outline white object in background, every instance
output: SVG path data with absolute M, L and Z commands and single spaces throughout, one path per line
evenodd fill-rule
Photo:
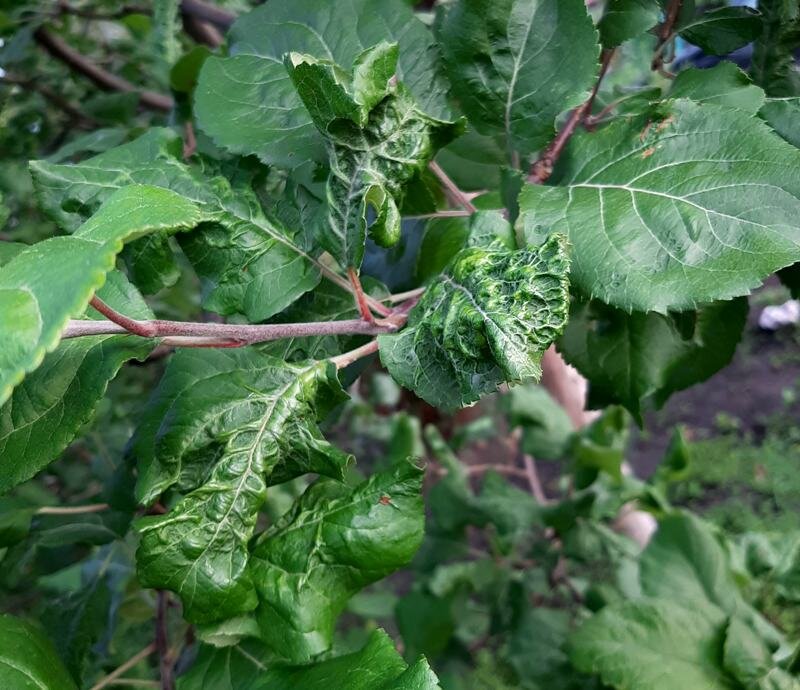
M 758 324 L 760 328 L 765 330 L 774 331 L 786 326 L 797 324 L 800 320 L 800 301 L 796 300 L 789 300 L 783 304 L 776 306 L 771 306 L 765 307 L 759 316 Z

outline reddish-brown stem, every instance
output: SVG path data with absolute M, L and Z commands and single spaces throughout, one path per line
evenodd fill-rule
M 106 317 L 109 321 L 83 320 L 71 320 L 61 337 L 65 338 L 128 333 L 148 338 L 164 338 L 168 344 L 187 347 L 232 347 L 288 338 L 321 335 L 374 335 L 392 332 L 398 329 L 405 320 L 405 312 L 387 309 L 390 319 L 368 322 L 363 319 L 280 324 L 230 324 L 157 320 L 141 321 L 130 318 L 118 312 L 95 296 L 90 302 L 91 306 Z
M 160 589 L 157 593 L 156 625 L 155 627 L 156 647 L 159 657 L 160 679 L 162 690 L 174 690 L 175 688 L 172 660 L 169 648 L 168 631 L 167 611 L 169 604 L 168 594 Z
M 131 668 L 150 655 L 156 650 L 156 643 L 150 644 L 121 665 L 116 669 L 96 683 L 90 690 L 100 690 L 113 684 L 115 680 Z
M 331 358 L 331 362 L 335 365 L 337 369 L 342 369 L 357 361 L 378 351 L 379 345 L 377 340 L 373 340 L 364 345 L 351 351 L 342 354 Z
M 49 54 L 63 62 L 75 71 L 82 74 L 102 89 L 111 91 L 128 92 L 138 93 L 141 105 L 153 110 L 169 112 L 173 106 L 173 100 L 168 96 L 146 90 L 141 90 L 130 82 L 101 68 L 93 62 L 70 46 L 58 36 L 51 33 L 43 27 L 39 27 L 34 33 L 34 38 Z
M 441 182 L 445 192 L 452 203 L 463 206 L 470 214 L 476 212 L 477 208 L 471 201 L 467 195 L 460 189 L 436 162 L 432 161 L 429 164 L 429 168 Z
M 671 76 L 663 70 L 664 56 L 664 50 L 665 46 L 673 37 L 673 31 L 677 22 L 682 6 L 682 0 L 670 0 L 663 23 L 658 26 L 658 41 L 653 59 L 651 65 L 651 69 L 665 76 Z
M 385 317 L 392 315 L 392 309 L 385 306 L 375 300 L 371 300 L 364 292 L 360 279 L 354 268 L 348 267 L 347 272 L 350 283 L 352 287 L 358 308 L 363 320 L 370 323 L 374 323 L 375 319 L 371 310 L 373 310 Z
M 528 182 L 535 184 L 542 184 L 549 178 L 553 171 L 554 166 L 579 125 L 590 113 L 603 79 L 608 70 L 614 51 L 606 49 L 602 55 L 600 72 L 590 96 L 582 105 L 572 111 L 567 121 L 550 144 L 533 164 L 529 173 Z
M 227 30 L 232 25 L 236 18 L 234 15 L 221 8 L 202 0 L 182 0 L 180 8 L 182 13 L 191 15 L 202 21 L 207 22 L 223 30 Z

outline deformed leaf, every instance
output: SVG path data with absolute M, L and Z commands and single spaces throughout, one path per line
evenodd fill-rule
M 77 687 L 58 657 L 50 640 L 38 629 L 20 619 L 3 614 L 0 618 L 0 686 L 12 690 L 76 690 Z
M 403 85 L 391 82 L 396 70 L 398 54 L 396 44 L 381 43 L 359 54 L 350 75 L 333 63 L 294 53 L 287 57 L 287 68 L 299 95 L 326 142 L 331 167 L 326 188 L 327 208 L 320 222 L 320 242 L 342 266 L 358 269 L 363 259 L 368 225 L 368 208 L 374 209 L 375 217 L 369 228 L 370 235 L 381 246 L 392 246 L 400 237 L 400 209 L 403 185 L 423 170 L 437 150 L 457 136 L 462 128 L 460 123 L 449 123 L 430 117 L 420 110 L 411 94 Z
M 105 335 L 70 339 L 61 342 L 53 353 L 46 355 L 41 365 L 24 379 L 14 390 L 10 398 L 0 409 L 0 493 L 30 478 L 52 461 L 71 443 L 75 436 L 92 417 L 110 382 L 124 363 L 132 359 L 144 359 L 154 347 L 153 341 L 133 336 Z M 106 283 L 96 294 L 110 306 L 135 319 L 153 319 L 153 314 L 132 285 L 118 272 L 111 272 Z M 93 309 L 87 315 L 93 318 L 102 318 Z
M 674 690 L 678 688 L 706 688 L 710 690 L 737 690 L 738 684 L 722 667 L 722 651 L 726 626 L 724 613 L 715 608 L 694 609 L 685 607 L 674 600 L 628 601 L 607 606 L 582 625 L 570 638 L 570 660 L 579 671 L 599 675 L 606 685 L 627 690 Z
M 520 196 L 525 236 L 541 237 L 542 230 L 567 233 L 573 247 L 571 281 L 577 290 L 623 309 L 662 312 L 695 308 L 698 304 L 747 294 L 771 273 L 800 259 L 800 152 L 776 136 L 765 124 L 743 111 L 679 100 L 665 103 L 659 121 L 618 122 L 588 136 L 579 133 L 551 179 L 557 186 L 527 185 Z
M 166 515 L 142 518 L 137 525 L 142 537 L 136 558 L 139 577 L 143 586 L 173 590 L 182 598 L 185 617 L 194 623 L 209 623 L 253 610 L 256 605 L 247 543 L 253 535 L 258 513 L 265 500 L 267 486 L 311 471 L 341 479 L 350 457 L 324 440 L 315 423 L 346 397 L 336 377 L 335 367 L 329 362 L 285 363 L 249 348 L 240 350 L 181 351 L 173 358 L 137 432 L 133 448 L 141 469 L 136 495 L 147 504 L 172 485 L 191 491 Z
M 203 281 L 203 306 L 222 314 L 244 313 L 252 322 L 264 320 L 280 311 L 318 283 L 320 276 L 313 249 L 301 232 L 293 232 L 265 214 L 251 191 L 242 185 L 233 185 L 221 176 L 208 176 L 180 161 L 180 140 L 171 130 L 154 128 L 134 141 L 75 165 L 57 165 L 43 161 L 32 161 L 31 169 L 40 203 L 46 212 L 66 230 L 72 231 L 118 188 L 134 183 L 151 185 L 172 190 L 203 210 L 205 223 L 195 232 L 181 238 L 182 248 Z M 133 244 L 126 256 L 133 276 L 148 291 L 169 283 L 177 270 L 164 237 L 156 235 Z M 140 252 L 145 252 L 143 261 L 138 260 Z
M 252 690 L 329 690 L 340 687 L 349 690 L 441 690 L 438 680 L 425 659 L 421 658 L 409 667 L 397 651 L 391 638 L 380 629 L 373 632 L 364 647 L 357 652 L 304 666 L 274 666 L 254 685 Z
M 741 338 L 748 314 L 747 299 L 741 299 L 710 304 L 695 312 L 670 313 L 666 315 L 655 313 L 627 312 L 606 305 L 598 301 L 573 302 L 570 319 L 558 346 L 566 361 L 576 367 L 590 382 L 588 406 L 595 409 L 611 404 L 623 404 L 641 425 L 643 408 L 649 402 L 660 408 L 671 394 L 707 379 L 729 363 Z
M 436 26 L 445 65 L 455 96 L 472 124 L 483 134 L 505 134 L 508 149 L 528 154 L 544 147 L 554 135 L 556 117 L 585 99 L 597 74 L 599 49 L 596 32 L 583 0 L 460 0 L 445 8 Z
M 203 211 L 190 201 L 166 189 L 141 185 L 131 185 L 112 194 L 98 211 L 71 236 L 51 238 L 26 248 L 0 269 L 0 312 L 4 317 L 0 322 L 0 404 L 4 403 L 26 374 L 40 365 L 46 353 L 55 349 L 70 318 L 83 312 L 94 292 L 103 285 L 124 243 L 153 232 L 189 230 L 207 218 Z
M 468 248 L 461 251 L 440 278 L 431 284 L 410 314 L 407 327 L 398 334 L 379 336 L 381 361 L 395 379 L 431 404 L 446 409 L 453 409 L 473 403 L 483 394 L 494 391 L 501 382 L 516 382 L 541 376 L 540 362 L 543 352 L 560 333 L 565 325 L 568 305 L 567 269 L 569 265 L 564 238 L 556 235 L 536 249 L 513 251 L 497 248 Z
M 252 554 L 251 567 L 259 602 L 256 614 L 263 640 L 280 656 L 295 661 L 305 661 L 330 647 L 335 622 L 350 597 L 365 586 L 380 579 L 409 562 L 423 539 L 424 516 L 420 492 L 423 470 L 404 460 L 389 470 L 374 474 L 368 480 L 352 488 L 338 482 L 322 479 L 313 484 L 282 519 L 260 536 Z
M 446 87 L 437 70 L 438 52 L 430 32 L 405 4 L 375 0 L 353 0 L 344 4 L 321 4 L 316 0 L 272 0 L 267 4 L 241 16 L 229 33 L 230 57 L 210 57 L 203 65 L 195 95 L 195 110 L 200 128 L 222 147 L 239 154 L 255 154 L 264 162 L 292 169 L 310 159 L 321 161 L 326 159 L 324 146 L 284 67 L 283 56 L 293 51 L 349 67 L 365 49 L 384 41 L 399 43 L 398 79 L 404 82 L 424 111 L 438 117 L 447 116 Z M 369 75 L 373 66 L 364 62 L 362 75 Z

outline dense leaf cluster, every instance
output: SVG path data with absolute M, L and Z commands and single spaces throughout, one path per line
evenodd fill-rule
M 0 145 L 10 158 L 0 180 L 0 423 L 0 590 L 32 607 L 54 639 L 18 616 L 0 616 L 0 686 L 87 688 L 115 667 L 159 653 L 161 687 L 185 690 L 524 688 L 799 688 L 796 641 L 761 614 L 751 590 L 773 586 L 780 601 L 798 601 L 796 542 L 749 544 L 670 504 L 669 493 L 688 461 L 680 434 L 648 481 L 629 478 L 623 466 L 629 412 L 641 427 L 645 412 L 729 363 L 747 321 L 747 296 L 776 272 L 795 290 L 800 255 L 800 8 L 790 0 L 762 0 L 756 9 L 683 0 L 451 0 L 416 9 L 401 0 L 229 2 L 238 17 L 202 1 L 155 0 L 142 9 L 110 2 L 0 3 Z M 588 405 L 606 411 L 581 430 L 537 382 L 551 345 L 589 381 Z M 485 473 L 476 492 L 471 469 L 456 453 L 511 429 L 526 470 Z M 611 529 L 634 504 L 659 521 L 656 534 L 645 547 Z M 710 57 L 750 55 L 747 72 L 724 58 L 708 69 L 681 68 L 674 51 L 686 43 Z M 531 457 L 561 462 L 557 498 L 542 495 Z M 447 415 L 491 395 L 484 428 Z M 406 566 L 414 577 L 393 590 L 380 581 Z M 99 96 L 83 79 L 67 79 L 53 59 L 112 93 Z M 375 622 L 398 629 L 403 656 Z

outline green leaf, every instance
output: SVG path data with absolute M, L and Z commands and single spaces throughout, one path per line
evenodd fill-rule
M 95 291 L 103 285 L 124 242 L 156 231 L 174 231 L 191 229 L 206 218 L 203 212 L 190 201 L 168 190 L 140 185 L 131 185 L 112 194 L 99 210 L 71 236 L 52 238 L 31 246 L 18 254 L 0 270 L 0 311 L 11 317 L 0 324 L 0 404 L 5 402 L 26 374 L 38 367 L 47 352 L 54 350 L 67 323 L 72 316 L 82 313 Z
M 799 690 L 800 681 L 782 669 L 775 666 L 768 647 L 762 639 L 747 625 L 735 616 L 728 625 L 724 647 L 723 666 L 748 690 Z
M 729 613 L 734 613 L 741 602 L 741 597 L 733 577 L 726 554 L 708 527 L 699 519 L 688 513 L 678 513 L 666 517 L 660 522 L 658 530 L 642 554 L 640 561 L 640 578 L 644 594 L 668 600 L 678 597 L 692 607 L 698 608 L 712 604 Z
M 262 643 L 255 640 L 247 640 L 238 644 L 219 648 L 208 645 L 201 645 L 196 658 L 189 670 L 177 679 L 177 690 L 253 690 L 271 661 L 270 655 Z
M 598 25 L 602 45 L 607 48 L 612 48 L 620 45 L 627 40 L 634 38 L 646 32 L 659 22 L 660 10 L 657 0 L 610 0 L 606 7 L 605 13 Z
M 172 64 L 176 61 L 180 53 L 180 43 L 178 37 L 180 31 L 179 0 L 153 0 L 153 27 L 151 37 L 151 53 L 156 62 L 162 77 L 166 77 Z
M 466 245 L 470 232 L 468 219 L 461 217 L 445 217 L 432 219 L 426 224 L 422 242 L 417 259 L 416 276 L 421 283 L 436 278 L 447 266 L 455 255 Z
M 718 9 L 704 12 L 701 16 L 680 28 L 680 36 L 690 43 L 699 47 L 706 53 L 712 55 L 726 55 L 751 42 L 760 36 L 762 29 L 762 18 L 758 12 L 748 7 L 737 6 L 733 7 L 722 7 Z
M 53 352 L 45 356 L 42 364 L 15 388 L 10 398 L 0 409 L 0 494 L 30 478 L 59 456 L 92 417 L 109 384 L 126 361 L 133 359 L 143 360 L 154 347 L 153 341 L 132 336 L 115 336 L 103 335 L 63 340 Z M 142 298 L 120 273 L 111 272 L 106 283 L 96 294 L 113 308 L 135 319 L 149 319 L 154 317 Z M 91 309 L 91 318 L 103 318 Z
M 607 407 L 598 418 L 573 436 L 570 450 L 576 469 L 575 481 L 578 488 L 584 488 L 593 483 L 600 471 L 604 471 L 617 480 L 622 480 L 622 470 L 628 438 L 629 420 L 621 407 Z
M 3 614 L 0 618 L 0 687 L 16 690 L 76 690 L 77 688 L 59 659 L 51 642 L 35 627 L 17 618 Z
M 333 688 L 346 688 L 350 690 L 441 690 L 438 680 L 423 657 L 408 668 L 389 637 L 381 630 L 376 630 L 371 635 L 364 648 L 354 653 L 303 666 L 273 667 L 254 685 L 253 690 L 329 690 Z
M 245 313 L 251 322 L 262 321 L 279 312 L 319 282 L 320 273 L 312 248 L 301 233 L 292 231 L 265 215 L 252 192 L 219 176 L 205 176 L 180 161 L 181 140 L 170 130 L 154 128 L 134 141 L 76 165 L 55 165 L 42 161 L 31 162 L 31 167 L 40 203 L 46 212 L 66 230 L 72 231 L 116 189 L 132 182 L 167 188 L 194 202 L 208 217 L 201 229 L 182 238 L 181 246 L 203 281 L 203 307 L 221 314 Z M 131 247 L 126 258 L 133 266 L 132 277 L 142 279 L 143 289 L 155 290 L 174 281 L 178 270 L 163 236 L 153 236 Z M 142 246 L 149 240 L 155 246 Z M 279 282 L 281 290 L 273 289 Z
M 712 605 L 722 610 L 729 615 L 737 615 L 770 645 L 777 647 L 782 643 L 782 634 L 745 601 L 739 591 L 728 556 L 707 524 L 689 513 L 677 513 L 668 516 L 662 520 L 656 533 L 640 558 L 640 579 L 644 595 L 671 600 L 679 599 L 698 609 Z
M 424 517 L 420 492 L 423 470 L 407 461 L 378 474 L 353 488 L 331 480 L 318 480 L 298 500 L 288 514 L 260 536 L 252 554 L 251 567 L 259 601 L 256 613 L 263 639 L 279 656 L 296 661 L 305 661 L 330 647 L 334 623 L 350 597 L 365 586 L 380 579 L 409 562 L 423 539 Z
M 794 51 L 800 47 L 800 6 L 792 0 L 759 0 L 759 9 L 763 16 L 761 34 L 755 42 L 751 67 L 751 73 L 755 82 L 765 90 L 768 96 L 787 97 L 800 95 L 800 75 L 795 66 Z
M 476 402 L 482 394 L 494 391 L 501 382 L 516 382 L 541 376 L 540 360 L 544 351 L 564 328 L 568 303 L 567 271 L 569 263 L 563 238 L 555 235 L 544 244 L 533 250 L 511 251 L 500 249 L 468 248 L 459 253 L 442 276 L 428 288 L 410 314 L 407 327 L 399 334 L 379 336 L 381 360 L 393 378 L 431 404 L 444 409 L 453 409 Z
M 523 431 L 522 442 L 523 449 L 537 459 L 548 460 L 559 460 L 565 453 L 574 429 L 573 425 L 567 413 L 550 395 L 543 387 L 531 385 L 512 387 L 506 399 L 510 425 L 521 426 Z
M 398 56 L 396 44 L 380 43 L 357 56 L 352 73 L 348 74 L 334 64 L 294 53 L 287 57 L 287 68 L 300 97 L 326 142 L 331 167 L 326 188 L 327 209 L 320 223 L 320 242 L 342 266 L 358 269 L 363 259 L 368 225 L 368 209 L 374 209 L 375 218 L 369 228 L 370 235 L 380 246 L 392 246 L 400 237 L 400 208 L 404 184 L 423 171 L 437 150 L 457 136 L 463 128 L 461 124 L 434 119 L 418 108 L 412 94 L 401 84 L 393 84 L 390 80 L 395 74 Z
M 743 110 L 751 114 L 756 114 L 764 104 L 765 96 L 761 88 L 753 84 L 749 77 L 732 62 L 723 61 L 713 67 L 707 69 L 689 68 L 680 72 L 676 77 L 669 92 L 670 98 L 687 98 L 702 103 L 709 103 Z
M 643 408 L 649 403 L 659 407 L 675 392 L 707 379 L 729 363 L 741 338 L 748 314 L 748 300 L 741 298 L 733 301 L 714 303 L 694 312 L 661 314 L 636 312 L 630 313 L 608 306 L 599 301 L 573 302 L 570 319 L 558 346 L 566 361 L 576 367 L 590 382 L 588 406 L 597 410 L 611 404 L 623 404 L 641 425 Z
M 800 97 L 792 98 L 768 98 L 761 109 L 760 114 L 775 131 L 788 142 L 796 147 L 800 148 L 800 128 L 796 125 L 800 119 Z
M 669 601 L 631 601 L 605 607 L 586 622 L 572 636 L 570 642 L 570 657 L 575 667 L 585 673 L 598 674 L 605 684 L 621 690 L 673 690 L 677 688 L 717 690 L 734 690 L 739 687 L 721 666 L 726 617 L 718 609 L 687 609 L 674 599 Z
M 231 56 L 222 58 L 212 57 L 206 61 L 201 72 L 195 96 L 195 110 L 200 126 L 216 143 L 234 153 L 256 155 L 264 162 L 290 168 L 309 160 L 326 161 L 324 142 L 317 134 L 307 111 L 297 94 L 283 64 L 284 55 L 293 51 L 338 64 L 351 65 L 365 49 L 383 41 L 398 43 L 400 55 L 397 76 L 409 89 L 424 111 L 436 117 L 446 117 L 449 112 L 444 98 L 447 90 L 437 72 L 437 49 L 427 28 L 413 16 L 412 10 L 401 3 L 379 0 L 357 0 L 336 6 L 319 4 L 316 0 L 272 0 L 267 4 L 240 17 L 230 31 Z
M 661 121 L 616 122 L 597 132 L 576 135 L 551 180 L 559 187 L 526 185 L 520 197 L 525 237 L 539 237 L 544 229 L 568 234 L 573 248 L 571 282 L 582 294 L 598 298 L 624 310 L 659 311 L 693 309 L 697 304 L 747 294 L 766 276 L 800 258 L 800 152 L 783 142 L 769 128 L 745 112 L 682 100 L 664 103 Z
M 136 524 L 142 536 L 137 555 L 137 567 L 142 586 L 173 590 L 182 598 L 186 620 L 198 623 L 209 623 L 253 610 L 256 605 L 247 545 L 254 532 L 258 513 L 266 498 L 266 487 L 311 471 L 341 478 L 351 458 L 325 441 L 315 423 L 346 397 L 329 362 L 289 364 L 249 349 L 233 350 L 182 351 L 173 357 L 162 381 L 148 407 L 134 441 L 133 452 L 140 464 L 137 496 L 147 504 L 172 485 L 190 492 L 166 515 L 143 518 Z
M 250 639 L 235 645 L 219 648 L 208 645 L 201 645 L 195 661 L 186 673 L 177 678 L 177 690 L 254 690 L 268 666 L 272 665 L 272 657 L 264 645 L 256 640 Z
M 460 0 L 444 9 L 437 23 L 437 34 L 454 95 L 476 129 L 483 134 L 505 134 L 508 149 L 528 154 L 544 147 L 554 135 L 555 121 L 559 114 L 585 100 L 597 74 L 599 47 L 596 33 L 583 0 Z
M 44 612 L 42 620 L 53 639 L 58 654 L 77 683 L 82 684 L 87 665 L 86 659 L 91 649 L 108 626 L 109 612 L 111 597 L 106 581 L 101 575 L 94 578 L 79 589 L 64 595 L 50 602 Z

